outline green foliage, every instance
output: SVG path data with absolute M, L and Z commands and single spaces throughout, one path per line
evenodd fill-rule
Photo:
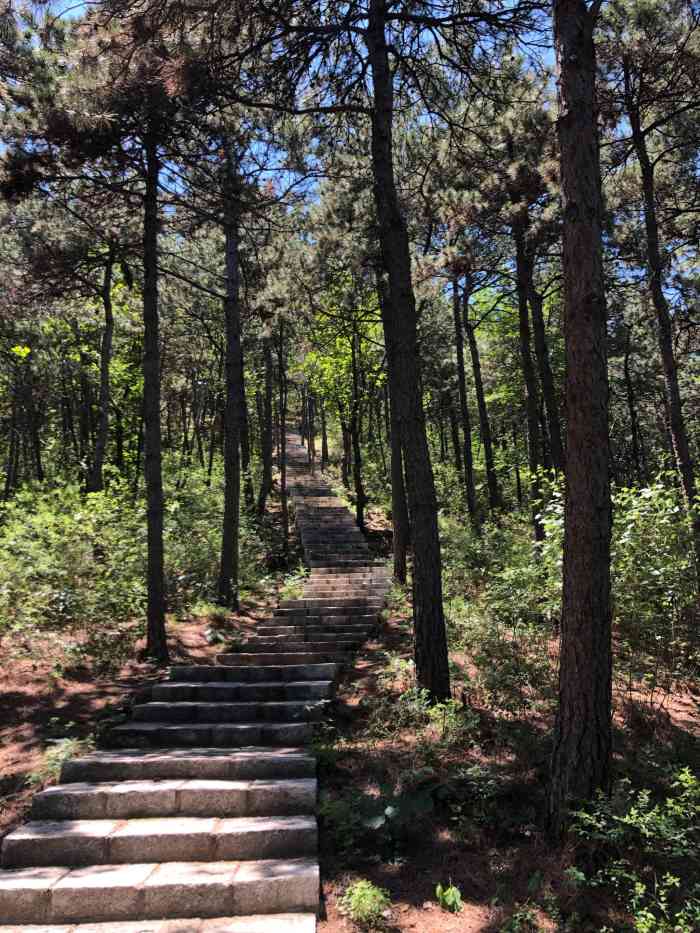
M 382 929 L 386 924 L 386 918 L 391 906 L 391 902 L 388 891 L 378 887 L 368 880 L 362 879 L 351 884 L 346 890 L 339 903 L 339 910 L 361 928 L 365 930 L 375 930 Z
M 300 599 L 303 593 L 303 587 L 309 576 L 309 570 L 301 564 L 296 570 L 286 575 L 279 593 L 279 600 Z
M 649 789 L 634 789 L 628 779 L 619 781 L 611 798 L 600 795 L 591 806 L 574 813 L 572 828 L 581 841 L 589 868 L 585 874 L 577 871 L 576 882 L 612 890 L 632 916 L 636 933 L 692 933 L 700 923 L 700 778 L 686 767 L 673 774 L 666 798 L 656 800 Z
M 696 598 L 688 522 L 676 489 L 660 478 L 652 485 L 644 489 L 622 488 L 616 490 L 614 499 L 615 517 L 612 556 L 612 571 L 615 623 L 620 640 L 616 657 L 616 668 L 636 681 L 643 681 L 649 688 L 668 687 L 672 681 L 697 672 L 699 660 L 693 629 L 697 624 L 693 612 Z
M 141 636 L 146 595 L 145 580 L 146 534 L 143 499 L 134 500 L 131 488 L 114 477 L 106 491 L 84 495 L 75 484 L 56 489 L 25 488 L 3 506 L 0 530 L 0 634 L 12 632 L 29 636 L 46 630 L 60 633 L 65 654 L 60 673 L 87 660 L 98 673 L 116 669 L 134 656 L 135 641 Z M 220 480 L 208 487 L 202 472 L 192 470 L 186 484 L 175 484 L 171 473 L 166 487 L 165 528 L 165 573 L 168 611 L 182 615 L 194 607 L 199 609 L 215 592 L 219 556 L 222 495 Z M 264 544 L 244 514 L 241 521 L 241 580 L 250 582 L 259 576 L 264 563 Z
M 453 913 L 459 913 L 464 907 L 460 890 L 451 883 L 445 887 L 440 883 L 436 887 L 435 893 L 438 903 L 443 910 Z
M 92 743 L 88 740 L 81 740 L 74 738 L 63 738 L 53 742 L 44 753 L 42 762 L 35 770 L 28 775 L 28 783 L 32 785 L 45 783 L 49 781 L 55 781 L 59 779 L 62 766 L 65 762 L 90 750 Z

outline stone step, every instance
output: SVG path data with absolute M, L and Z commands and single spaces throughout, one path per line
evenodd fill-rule
M 251 745 L 282 747 L 293 745 L 306 745 L 311 741 L 313 733 L 311 722 L 241 723 L 177 723 L 164 721 L 160 722 L 129 722 L 111 729 L 111 740 L 115 745 L 125 747 L 177 746 L 194 747 L 208 746 L 228 748 L 244 748 Z
M 333 587 L 325 587 L 305 586 L 301 597 L 305 600 L 312 598 L 321 598 L 334 599 L 338 597 L 342 598 L 373 597 L 382 597 L 386 595 L 386 587 L 382 586 L 373 587 L 369 590 L 354 586 L 331 588 Z
M 376 618 L 380 611 L 380 607 L 354 606 L 339 606 L 332 603 L 320 606 L 305 606 L 278 608 L 273 611 L 273 618 L 291 616 L 304 617 L 346 617 L 355 616 Z
M 154 817 L 208 816 L 227 817 L 260 816 L 287 816 L 313 813 L 316 804 L 317 783 L 315 778 L 233 780 L 198 778 L 182 779 L 152 779 L 73 783 L 54 785 L 36 794 L 33 799 L 31 813 L 33 820 L 73 820 L 132 819 Z
M 258 626 L 257 631 L 261 637 L 285 636 L 294 637 L 298 640 L 308 639 L 312 641 L 327 640 L 337 638 L 344 640 L 358 638 L 365 639 L 376 627 L 376 623 L 328 623 L 324 622 L 323 625 L 309 624 L 296 625 L 292 624 L 282 625 L 270 625 Z
M 155 701 L 134 705 L 133 710 L 133 721 L 138 722 L 177 722 L 213 724 L 218 723 L 291 723 L 303 721 L 317 721 L 322 717 L 326 700 L 305 702 L 301 701 L 225 702 L 205 702 L 189 701 L 175 702 Z
M 268 652 L 291 652 L 323 650 L 327 650 L 332 647 L 337 652 L 351 651 L 359 646 L 363 639 L 359 637 L 343 640 L 338 639 L 331 633 L 330 640 L 309 641 L 301 640 L 295 640 L 284 635 L 267 637 L 259 636 L 252 636 L 245 642 L 236 646 L 236 651 L 242 654 Z
M 65 867 L 41 867 L 0 871 L 0 916 L 5 924 L 53 924 L 88 920 L 94 922 L 195 917 L 199 918 L 302 911 L 316 913 L 319 902 L 319 868 L 315 858 L 277 860 L 209 862 L 178 862 L 100 866 L 72 869 Z
M 101 923 L 53 924 L 10 926 L 0 925 L 0 933 L 52 933 L 316 933 L 316 915 L 308 913 L 287 913 L 206 919 L 198 918 L 190 918 L 177 920 L 128 921 Z
M 154 685 L 150 691 L 152 700 L 173 702 L 188 700 L 210 702 L 222 701 L 226 702 L 241 701 L 305 701 L 326 699 L 331 697 L 333 689 L 332 680 L 320 681 L 238 683 L 225 681 L 195 682 L 166 682 Z
M 340 671 L 337 663 L 320 663 L 280 664 L 276 658 L 277 664 L 254 667 L 242 667 L 214 665 L 177 666 L 170 669 L 170 681 L 202 682 L 225 681 L 245 683 L 334 681 Z
M 64 762 L 61 771 L 61 783 L 106 781 L 198 779 L 240 781 L 314 778 L 316 774 L 316 759 L 302 748 L 288 747 L 273 749 L 266 747 L 250 747 L 237 751 L 220 748 L 196 748 L 186 749 L 165 747 L 157 750 L 127 749 L 116 751 L 102 751 Z
M 295 653 L 279 652 L 270 652 L 257 654 L 251 653 L 223 653 L 217 656 L 219 663 L 223 666 L 230 665 L 235 668 L 242 666 L 259 667 L 276 663 L 280 664 L 331 663 L 338 665 L 345 663 L 347 659 L 343 653 L 327 649 L 322 651 L 314 651 L 306 650 Z
M 351 568 L 347 569 L 340 567 L 317 567 L 310 570 L 310 579 L 331 577 L 333 580 L 344 577 L 353 580 L 359 577 L 369 577 L 373 578 L 384 579 L 391 583 L 391 573 L 383 563 L 375 563 L 363 567 Z
M 4 838 L 2 848 L 2 868 L 21 868 L 58 865 L 70 867 L 131 863 L 193 861 L 209 862 L 258 859 L 298 858 L 315 854 L 317 847 L 317 825 L 315 816 L 304 815 L 220 818 L 216 817 L 162 817 L 120 820 L 73 820 L 28 822 Z

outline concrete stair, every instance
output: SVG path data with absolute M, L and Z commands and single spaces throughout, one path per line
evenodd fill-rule
M 375 629 L 391 578 L 382 563 L 374 560 L 346 508 L 321 478 L 307 475 L 305 450 L 290 436 L 288 474 L 299 536 L 310 571 L 299 598 L 285 600 L 251 637 L 219 654 L 216 664 L 173 666 L 167 680 L 143 689 L 128 721 L 110 730 L 107 748 L 64 763 L 59 784 L 34 795 L 30 821 L 5 838 L 0 855 L 0 931 L 38 930 L 59 933 L 314 933 L 320 888 L 317 847 L 315 758 L 305 748 L 313 737 L 314 724 L 324 718 L 340 669 Z

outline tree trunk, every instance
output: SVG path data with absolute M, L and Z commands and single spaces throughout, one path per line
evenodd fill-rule
M 350 475 L 351 453 L 352 445 L 348 425 L 344 418 L 342 410 L 339 407 L 339 413 L 341 424 L 341 429 L 343 448 L 343 452 L 341 462 L 341 480 L 345 489 L 350 490 Z
M 664 375 L 669 415 L 670 429 L 674 453 L 692 528 L 697 581 L 700 586 L 700 509 L 697 501 L 694 468 L 683 411 L 673 344 L 671 317 L 664 289 L 664 269 L 661 251 L 656 206 L 654 168 L 648 154 L 645 136 L 641 128 L 639 111 L 632 100 L 627 72 L 625 72 L 626 96 L 633 141 L 641 172 L 644 214 L 650 289 L 657 320 L 657 337 Z
M 158 235 L 159 221 L 158 198 L 159 160 L 155 138 L 150 131 L 145 140 L 146 172 L 143 248 L 144 278 L 143 302 L 144 340 L 143 373 L 144 377 L 143 404 L 145 463 L 144 473 L 147 503 L 147 542 L 148 558 L 147 581 L 147 630 L 146 653 L 161 663 L 169 661 L 165 624 L 164 546 L 163 539 L 164 511 L 160 409 L 161 391 L 158 291 Z
M 398 420 L 395 414 L 395 407 L 392 403 L 390 393 L 386 393 L 386 402 L 388 421 L 387 425 L 390 441 L 391 466 L 390 464 L 393 555 L 393 576 L 400 584 L 405 584 L 407 579 L 407 554 L 410 541 L 410 523 L 406 495 L 403 460 Z M 377 288 L 380 307 L 386 299 L 386 288 L 382 275 L 377 273 Z M 388 368 L 392 367 L 387 358 Z
M 471 420 L 468 404 L 464 357 L 464 339 L 463 335 L 461 305 L 458 280 L 455 276 L 452 285 L 453 313 L 454 330 L 457 359 L 457 370 L 461 419 L 464 444 L 463 452 L 464 478 L 468 512 L 473 525 L 477 524 L 476 496 L 474 479 L 471 428 Z
M 634 482 L 644 485 L 646 481 L 645 471 L 643 467 L 640 452 L 640 436 L 635 397 L 630 368 L 631 344 L 631 327 L 627 326 L 624 359 L 624 376 L 626 391 L 626 397 L 631 429 L 632 456 L 635 473 Z
M 552 465 L 557 472 L 563 472 L 565 464 L 558 405 L 554 380 L 552 372 L 544 319 L 542 297 L 534 287 L 532 263 L 528 262 L 528 297 L 532 319 L 535 351 L 546 414 Z
M 352 336 L 351 349 L 352 391 L 352 398 L 349 428 L 352 445 L 353 465 L 353 477 L 356 503 L 356 522 L 361 531 L 365 532 L 364 512 L 366 501 L 366 496 L 362 479 L 362 458 L 359 425 L 359 411 L 360 407 L 359 388 L 359 364 L 358 360 L 359 350 L 359 338 L 355 331 Z
M 240 308 L 239 300 L 240 280 L 239 255 L 239 209 L 236 170 L 231 152 L 227 152 L 223 193 L 226 277 L 226 290 L 224 302 L 225 330 L 226 334 L 225 361 L 226 390 L 224 416 L 224 461 L 225 483 L 221 554 L 218 584 L 218 603 L 238 610 L 241 461 L 240 450 L 242 409 L 245 404 L 243 393 Z
M 245 505 L 249 511 L 253 511 L 255 504 L 255 497 L 251 469 L 251 454 L 250 423 L 248 412 L 245 383 L 245 374 L 242 339 L 239 338 L 239 361 L 236 368 L 240 378 L 240 390 L 237 394 L 240 450 L 240 467 L 242 474 Z
M 457 473 L 461 476 L 463 473 L 462 448 L 460 440 L 458 420 L 451 393 L 448 389 L 443 395 L 443 400 L 442 409 L 447 411 L 450 425 L 450 429 L 452 440 L 454 463 Z
M 280 479 L 280 495 L 283 529 L 284 555 L 287 560 L 289 549 L 289 518 L 286 473 L 287 464 L 286 445 L 286 429 L 288 393 L 284 351 L 284 321 L 280 319 L 279 328 L 278 362 L 279 382 L 279 433 L 280 455 L 279 461 Z
M 262 476 L 257 508 L 260 516 L 264 515 L 267 498 L 272 488 L 273 431 L 272 399 L 273 393 L 273 365 L 271 339 L 271 335 L 267 335 L 262 338 L 265 369 L 265 378 L 262 411 L 263 416 L 260 430 L 261 444 Z
M 114 321 L 111 297 L 112 273 L 114 258 L 114 247 L 110 245 L 105 265 L 102 292 L 102 300 L 105 316 L 105 320 L 101 343 L 100 364 L 99 418 L 92 465 L 87 478 L 87 492 L 95 492 L 102 490 L 104 486 L 103 469 L 109 431 L 110 383 L 110 368 L 114 327 Z
M 307 407 L 307 419 L 308 441 L 307 452 L 308 450 L 308 462 L 310 469 L 311 475 L 315 475 L 316 450 L 315 439 L 315 398 L 311 392 L 306 395 Z
M 468 304 L 465 303 L 465 326 L 470 352 L 473 376 L 478 408 L 481 440 L 483 445 L 489 497 L 489 506 L 492 512 L 501 507 L 501 499 L 494 462 L 492 434 L 485 398 L 479 350 L 475 334 L 475 329 L 470 323 L 468 317 Z
M 374 197 L 376 206 L 383 265 L 388 277 L 387 297 L 381 304 L 385 342 L 388 348 L 390 394 L 395 408 L 406 472 L 407 498 L 412 522 L 414 553 L 413 598 L 415 637 L 415 657 L 417 681 L 436 700 L 450 698 L 450 682 L 442 595 L 441 560 L 435 489 L 424 420 L 417 339 L 417 316 L 412 283 L 408 234 L 396 191 L 392 148 L 394 91 L 385 32 L 386 22 L 386 0 L 370 0 L 365 38 L 368 49 L 374 96 L 371 121 L 372 133 L 371 143 Z
M 521 363 L 525 388 L 525 400 L 527 421 L 528 449 L 528 464 L 530 475 L 530 504 L 535 540 L 540 541 L 544 539 L 543 527 L 538 517 L 540 506 L 540 486 L 537 473 L 541 455 L 541 442 L 539 425 L 537 385 L 531 352 L 531 340 L 527 294 L 528 270 L 528 259 L 525 247 L 525 237 L 522 222 L 518 221 L 513 224 L 513 232 L 516 248 L 516 266 L 519 319 L 519 336 Z
M 321 470 L 323 473 L 328 465 L 329 461 L 328 439 L 325 406 L 323 399 L 320 404 L 321 430 Z
M 555 729 L 548 813 L 549 831 L 558 833 L 569 799 L 590 799 L 598 789 L 608 790 L 611 773 L 611 686 L 612 678 L 610 578 L 611 505 L 609 474 L 608 394 L 606 312 L 602 255 L 602 203 L 598 143 L 594 32 L 596 11 L 583 0 L 554 0 L 554 24 L 558 79 L 560 164 L 562 189 L 564 329 L 566 344 L 567 459 L 562 612 L 558 710 Z

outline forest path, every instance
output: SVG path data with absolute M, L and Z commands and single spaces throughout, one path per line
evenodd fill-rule
M 288 436 L 288 486 L 309 573 L 299 598 L 282 601 L 271 619 L 259 624 L 256 635 L 218 656 L 218 665 L 172 666 L 168 680 L 148 688 L 133 708 L 132 720 L 111 730 L 112 748 L 69 761 L 63 766 L 60 784 L 38 793 L 33 800 L 31 821 L 4 838 L 0 876 L 0 931 L 115 933 L 314 933 L 320 894 L 316 816 L 316 761 L 308 749 L 315 723 L 323 717 L 339 671 L 374 628 L 391 581 L 383 562 L 375 560 L 348 510 L 322 477 L 311 475 L 300 438 Z

